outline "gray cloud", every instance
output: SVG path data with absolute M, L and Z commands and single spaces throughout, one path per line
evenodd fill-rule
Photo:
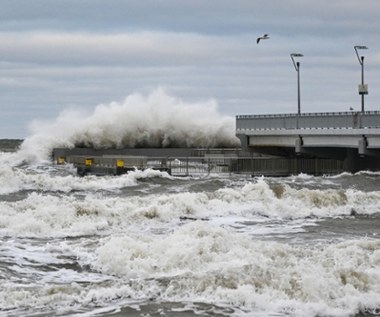
M 123 100 L 126 96 L 137 91 L 149 91 L 161 86 L 177 96 L 191 101 L 215 99 L 221 112 L 230 115 L 249 113 L 273 113 L 295 111 L 296 75 L 289 56 L 290 52 L 300 52 L 305 55 L 301 60 L 302 102 L 304 111 L 341 111 L 359 107 L 357 88 L 360 78 L 360 68 L 353 49 L 356 44 L 368 45 L 369 50 L 365 52 L 366 81 L 371 93 L 366 97 L 367 109 L 377 110 L 380 96 L 380 45 L 378 41 L 380 2 L 376 0 L 356 0 L 316 1 L 292 0 L 276 1 L 226 0 L 188 1 L 166 0 L 162 1 L 70 0 L 4 0 L 0 13 L 0 112 L 1 120 L 0 137 L 22 137 L 28 134 L 27 126 L 32 119 L 54 118 L 64 109 L 72 107 L 91 108 L 100 103 Z M 265 32 L 270 33 L 271 40 L 256 45 L 255 38 Z
M 180 33 L 144 32 L 116 34 L 72 33 L 27 33 L 0 33 L 0 40 L 3 44 L 0 50 L 7 62 L 13 62 L 55 64 L 66 64 L 71 63 L 85 65 L 117 65 L 121 64 L 136 65 L 168 64 L 173 65 L 179 64 L 212 63 L 222 60 L 220 56 L 229 54 L 231 60 L 243 54 L 238 50 L 241 44 L 233 38 L 214 37 L 188 33 Z

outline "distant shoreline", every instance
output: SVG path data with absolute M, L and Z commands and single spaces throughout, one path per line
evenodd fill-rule
M 4 138 L 6 139 L 0 139 L 0 150 L 3 152 L 14 151 L 18 149 L 24 140 L 22 139 L 10 139 Z

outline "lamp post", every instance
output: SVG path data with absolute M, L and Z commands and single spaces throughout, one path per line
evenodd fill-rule
M 354 48 L 359 62 L 361 66 L 361 83 L 359 86 L 359 93 L 361 96 L 361 112 L 364 113 L 364 95 L 368 94 L 368 85 L 364 84 L 364 56 L 359 56 L 358 50 L 365 49 L 369 49 L 365 46 L 356 45 Z
M 295 62 L 294 57 L 303 57 L 303 55 L 299 53 L 293 53 L 291 54 L 290 54 L 292 61 L 296 71 L 297 71 L 297 79 L 298 97 L 298 114 L 299 116 L 301 112 L 300 101 L 300 62 Z

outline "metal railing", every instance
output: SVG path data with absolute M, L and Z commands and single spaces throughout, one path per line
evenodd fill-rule
M 256 130 L 279 129 L 349 129 L 372 128 L 380 128 L 380 111 L 369 111 L 365 112 L 347 112 L 315 113 L 289 114 L 257 115 L 240 115 L 236 116 L 236 130 Z
M 216 174 L 244 174 L 274 176 L 283 176 L 302 173 L 317 175 L 326 174 L 336 174 L 343 171 L 343 162 L 331 159 L 284 158 L 264 157 L 240 157 L 230 158 L 221 156 L 219 157 L 181 157 L 177 158 L 159 157 L 97 157 L 71 156 L 64 158 L 58 158 L 57 164 L 72 163 L 78 170 L 78 174 L 119 175 L 134 169 L 156 169 L 167 172 L 174 176 L 190 176 Z M 120 160 L 124 162 L 120 166 Z

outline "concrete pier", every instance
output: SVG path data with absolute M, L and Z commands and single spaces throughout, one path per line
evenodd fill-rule
M 136 169 L 142 170 L 147 169 L 153 169 L 167 172 L 172 175 L 183 176 L 214 173 L 232 173 L 231 169 L 238 157 L 244 157 L 248 154 L 238 148 L 226 149 L 207 149 L 185 148 L 140 148 L 108 149 L 75 148 L 71 149 L 53 149 L 53 160 L 58 164 L 63 164 L 67 163 L 72 164 L 76 167 L 79 175 L 93 174 L 96 175 L 120 175 Z
M 80 148 L 72 149 L 54 149 L 53 154 L 53 160 L 58 164 L 73 164 L 77 169 L 78 175 L 120 175 L 136 169 L 142 170 L 149 169 L 164 171 L 174 176 L 201 176 L 213 174 L 248 174 L 254 176 L 285 176 L 303 173 L 317 175 L 330 174 L 337 174 L 343 172 L 343 162 L 338 160 L 330 159 L 306 158 L 290 158 L 272 157 L 253 154 L 239 148 L 231 149 L 117 149 L 100 150 Z
M 362 170 L 371 170 L 380 171 L 380 111 L 368 111 L 366 112 L 312 113 L 298 114 L 260 115 L 236 116 L 236 135 L 241 141 L 241 148 L 224 149 L 220 148 L 203 149 L 195 148 L 136 148 L 114 149 L 96 149 L 90 148 L 54 149 L 52 155 L 53 161 L 59 164 L 73 164 L 80 175 L 92 174 L 99 175 L 120 175 L 135 169 L 143 170 L 148 168 L 164 171 L 177 176 L 200 175 L 215 173 L 245 173 L 253 175 L 280 176 L 303 173 L 316 175 L 331 174 L 337 174 L 344 171 L 355 172 Z
M 310 113 L 300 114 L 260 115 L 236 116 L 236 135 L 240 138 L 243 148 L 249 151 L 291 158 L 327 158 L 342 161 L 344 170 L 350 172 L 356 172 L 363 169 L 374 170 L 380 170 L 380 111 L 368 111 L 366 112 Z

